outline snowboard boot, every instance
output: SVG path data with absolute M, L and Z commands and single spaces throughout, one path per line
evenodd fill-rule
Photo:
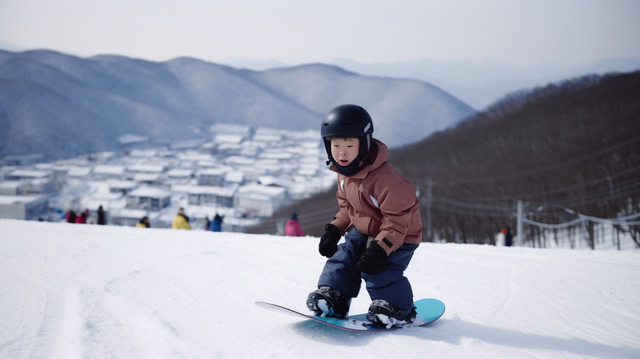
M 393 327 L 391 326 L 411 323 L 414 321 L 417 315 L 414 305 L 408 310 L 403 310 L 393 305 L 382 299 L 377 299 L 372 301 L 367 314 L 367 319 L 375 325 L 380 326 Z
M 351 298 L 346 297 L 336 290 L 326 286 L 322 286 L 309 294 L 306 302 L 309 309 L 317 316 L 343 318 L 347 316 L 351 300 Z

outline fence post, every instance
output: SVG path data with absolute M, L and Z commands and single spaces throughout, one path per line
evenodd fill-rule
M 523 205 L 521 200 L 517 200 L 517 233 L 518 243 L 522 246 L 526 245 L 525 244 L 525 238 L 523 228 Z
M 433 241 L 432 235 L 431 224 L 431 216 L 432 194 L 432 187 L 433 183 L 431 180 L 427 180 L 427 186 L 428 184 L 427 191 L 427 237 L 429 241 Z

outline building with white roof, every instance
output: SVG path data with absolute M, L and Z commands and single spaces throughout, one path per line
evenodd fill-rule
M 218 144 L 239 144 L 244 140 L 245 136 L 241 134 L 218 134 L 214 136 L 214 142 Z
M 194 171 L 190 169 L 180 169 L 177 168 L 169 170 L 166 174 L 168 184 L 185 184 L 189 183 L 193 179 L 193 175 Z
M 141 187 L 130 192 L 127 197 L 127 203 L 126 207 L 130 209 L 143 209 L 151 211 L 158 211 L 170 205 L 171 201 L 171 192 L 155 187 Z
M 125 166 L 117 165 L 99 165 L 94 167 L 93 172 L 93 177 L 97 179 L 116 178 L 122 178 L 125 173 Z
M 175 185 L 171 187 L 171 191 L 175 193 L 185 193 L 188 197 L 188 204 L 191 205 L 209 206 L 224 207 L 233 207 L 234 201 L 234 195 L 238 187 L 238 186 L 219 187 L 211 186 L 187 185 Z
M 167 177 L 170 178 L 177 178 L 175 179 L 182 178 L 191 178 L 193 174 L 193 170 L 189 169 L 184 169 L 174 168 L 176 169 L 172 169 L 167 172 Z
M 73 166 L 69 168 L 67 172 L 67 176 L 72 177 L 85 177 L 89 176 L 92 172 L 93 168 L 92 167 L 84 166 Z
M 243 172 L 239 171 L 234 171 L 226 173 L 225 178 L 225 185 L 238 186 L 243 184 L 245 179 L 245 176 Z
M 0 195 L 20 195 L 24 193 L 26 184 L 24 181 L 0 181 Z
M 121 193 L 122 195 L 126 195 L 135 189 L 140 185 L 134 181 L 128 180 L 110 180 L 107 182 L 110 193 Z
M 132 157 L 140 157 L 147 158 L 154 157 L 158 155 L 158 150 L 152 149 L 134 149 L 129 152 L 129 156 Z
M 142 183 L 151 185 L 152 184 L 159 184 L 160 182 L 160 178 L 161 178 L 159 173 L 135 173 L 133 176 L 133 180 L 138 183 Z
M 134 164 L 126 167 L 127 170 L 133 172 L 154 173 L 161 173 L 165 171 L 165 166 L 163 165 L 151 164 Z
M 5 175 L 5 179 L 9 181 L 19 181 L 25 183 L 21 188 L 21 194 L 29 194 L 33 195 L 38 194 L 49 194 L 57 190 L 59 186 L 56 183 L 54 176 L 54 172 L 50 170 L 35 170 L 17 169 Z
M 40 218 L 44 218 L 47 214 L 48 206 L 48 197 L 44 196 L 26 196 L 4 195 L 0 195 L 0 218 L 6 218 L 28 220 L 35 220 Z
M 234 199 L 234 206 L 243 210 L 248 216 L 269 217 L 279 208 L 286 204 L 287 200 L 287 192 L 285 188 L 279 187 L 264 186 L 256 184 L 244 186 L 239 188 Z
M 18 169 L 13 171 L 4 176 L 8 180 L 25 180 L 40 179 L 53 178 L 53 171 L 34 170 Z
M 203 169 L 198 172 L 196 176 L 198 185 L 207 186 L 222 186 L 224 183 L 225 177 L 228 172 L 232 170 L 230 167 L 222 167 L 220 168 L 211 168 Z

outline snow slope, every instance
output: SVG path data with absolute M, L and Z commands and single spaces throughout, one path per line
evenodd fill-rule
M 318 239 L 187 231 L 0 220 L 0 358 L 258 358 L 289 357 L 322 358 L 326 357 L 415 358 L 640 358 L 640 285 L 640 251 L 547 250 L 466 245 L 423 244 L 417 251 L 408 272 L 416 297 L 437 297 L 445 302 L 448 310 L 440 320 L 425 328 L 415 328 L 386 333 L 348 333 L 254 306 L 256 300 L 272 301 L 304 310 L 306 294 L 314 288 L 324 260 L 316 251 Z M 366 311 L 369 300 L 365 290 L 352 303 L 352 313 Z

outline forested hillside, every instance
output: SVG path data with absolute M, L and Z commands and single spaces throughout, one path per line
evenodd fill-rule
M 509 95 L 486 110 L 451 129 L 436 133 L 423 141 L 391 152 L 391 162 L 415 183 L 421 194 L 422 217 L 425 224 L 424 241 L 435 239 L 468 243 L 492 243 L 497 232 L 504 226 L 516 227 L 516 202 L 522 201 L 527 217 L 550 224 L 570 221 L 582 215 L 603 218 L 617 218 L 640 212 L 640 72 L 584 77 Z M 337 207 L 332 190 L 295 206 L 305 230 L 316 235 L 322 232 L 322 224 L 330 220 Z M 524 226 L 525 234 L 529 240 L 540 240 L 541 230 L 533 226 Z M 636 240 L 640 227 L 637 220 L 630 226 L 615 226 L 620 231 L 631 230 Z M 591 236 L 597 229 L 590 221 L 587 230 Z M 287 216 L 288 208 L 280 216 Z M 575 227 L 566 231 L 578 231 Z

